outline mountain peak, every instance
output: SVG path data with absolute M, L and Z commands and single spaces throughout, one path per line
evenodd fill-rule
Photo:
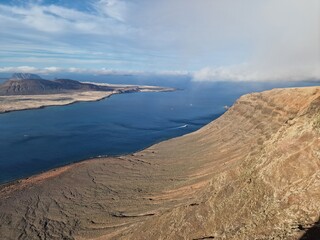
M 11 78 L 12 79 L 24 80 L 27 79 L 42 79 L 41 77 L 35 74 L 27 73 L 14 73 Z

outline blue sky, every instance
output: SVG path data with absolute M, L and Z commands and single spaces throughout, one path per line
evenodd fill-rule
M 57 0 L 0 0 L 0 72 L 24 71 L 41 73 L 68 72 L 78 72 L 98 74 L 108 74 L 114 72 L 156 72 L 178 74 L 193 73 L 195 80 L 286 80 L 319 79 L 320 45 L 320 4 L 318 0 L 266 0 L 262 1 L 250 0 L 235 1 L 231 0 L 106 0 L 85 0 L 81 1 Z

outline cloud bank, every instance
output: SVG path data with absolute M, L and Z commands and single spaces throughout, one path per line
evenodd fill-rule
M 243 64 L 241 65 L 221 67 L 207 67 L 195 72 L 193 75 L 193 80 L 196 81 L 292 81 L 315 80 L 320 80 L 320 69 L 319 64 L 309 66 L 305 65 L 297 66 L 286 66 L 282 65 L 278 66 L 273 66 L 271 65 L 266 68 L 259 68 L 258 65 Z
M 170 32 L 186 59 L 197 59 L 200 64 L 205 64 L 194 75 L 194 79 L 199 81 L 236 80 L 251 81 L 320 79 L 320 0 L 276 0 L 254 1 L 250 0 L 234 1 L 230 0 L 218 1 L 204 0 L 195 2 L 191 0 L 177 0 L 173 1 L 163 0 L 156 7 L 161 15 L 165 16 L 161 25 L 164 29 L 156 29 L 153 36 L 166 31 Z M 150 29 L 156 24 L 157 18 L 155 22 L 150 24 Z
M 39 70 L 50 71 L 49 66 L 57 66 L 52 69 L 69 70 L 74 68 L 84 71 L 91 69 L 100 72 L 104 69 L 114 69 L 118 71 L 181 71 L 194 72 L 194 81 L 218 81 L 222 80 L 243 81 L 268 81 L 320 79 L 320 0 L 266 0 L 262 1 L 250 0 L 235 1 L 231 0 L 163 0 L 159 1 L 141 0 L 94 0 L 74 1 L 60 0 L 24 1 L 14 0 L 0 1 L 0 67 L 8 69 L 27 65 Z
M 82 74 L 105 75 L 124 75 L 128 74 L 141 75 L 160 75 L 181 76 L 191 76 L 192 73 L 185 71 L 148 71 L 126 70 L 122 70 L 122 71 L 104 68 L 98 69 L 91 69 L 71 67 L 67 68 L 55 67 L 54 66 L 50 67 L 40 68 L 29 66 L 20 66 L 16 67 L 0 67 L 0 73 L 17 73 L 15 72 L 30 73 L 41 74 L 46 75 L 60 73 L 69 73 Z

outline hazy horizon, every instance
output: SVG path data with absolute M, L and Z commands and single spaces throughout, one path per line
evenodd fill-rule
M 244 81 L 260 81 L 313 80 L 320 79 L 320 3 L 316 0 L 303 1 L 299 0 L 275 0 L 259 1 L 247 0 L 236 2 L 230 0 L 222 1 L 167 0 L 161 1 L 131 0 L 89 0 L 78 2 L 55 0 L 12 0 L 6 1 L 0 0 L 0 27 L 2 35 L 0 39 L 0 73 L 17 72 L 29 72 L 41 74 L 69 73 L 93 74 L 98 75 L 156 73 L 161 74 L 182 75 L 191 74 L 196 81 L 221 80 Z

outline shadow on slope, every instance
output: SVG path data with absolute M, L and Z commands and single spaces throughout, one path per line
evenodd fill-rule
M 318 221 L 314 223 L 314 225 L 310 228 L 308 228 L 304 235 L 299 239 L 302 240 L 319 240 L 320 238 L 320 218 Z M 300 230 L 304 230 L 306 229 L 302 229 Z

